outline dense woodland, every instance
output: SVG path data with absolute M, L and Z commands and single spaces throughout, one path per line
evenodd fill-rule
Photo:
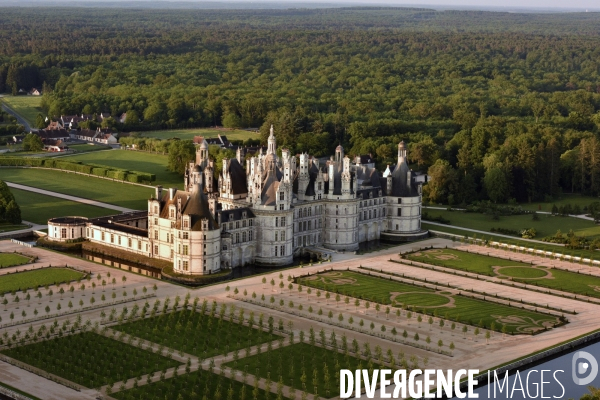
M 460 204 L 482 199 L 503 202 L 513 199 L 521 202 L 548 200 L 566 191 L 600 195 L 600 14 L 523 14 L 368 8 L 309 10 L 163 10 L 29 9 L 5 8 L 0 29 L 0 91 L 12 92 L 21 88 L 44 87 L 43 105 L 49 115 L 110 112 L 115 116 L 127 112 L 126 124 L 113 123 L 117 129 L 140 131 L 148 129 L 223 125 L 229 127 L 260 127 L 265 140 L 269 125 L 273 123 L 279 143 L 297 152 L 306 151 L 318 156 L 328 155 L 341 142 L 350 154 L 374 154 L 380 167 L 394 162 L 398 140 L 408 141 L 413 168 L 428 172 L 434 179 L 426 188 L 431 202 Z

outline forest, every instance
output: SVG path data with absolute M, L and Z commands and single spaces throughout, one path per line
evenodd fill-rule
M 476 200 L 532 202 L 550 200 L 568 191 L 600 196 L 600 13 L 534 14 L 395 8 L 354 8 L 330 9 L 250 10 L 186 10 L 34 9 L 4 8 L 0 36 L 0 92 L 16 93 L 20 89 L 43 88 L 43 107 L 49 115 L 111 113 L 112 117 L 128 113 L 124 125 L 113 120 L 104 123 L 124 131 L 213 126 L 260 128 L 265 142 L 269 125 L 274 124 L 278 143 L 295 151 L 321 156 L 330 155 L 338 143 L 344 144 L 347 154 L 373 154 L 380 169 L 395 162 L 397 142 L 407 141 L 413 170 L 427 171 L 433 179 L 426 187 L 427 201 L 446 204 L 466 204 Z

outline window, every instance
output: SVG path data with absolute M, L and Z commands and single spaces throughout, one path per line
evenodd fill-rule
M 188 221 L 186 218 L 183 222 L 183 224 L 184 228 L 188 228 Z
M 303 231 L 306 231 L 307 229 L 307 221 L 303 221 Z
M 281 225 L 282 227 L 286 225 L 286 217 L 281 217 Z
M 228 226 L 229 228 L 227 229 L 232 230 L 233 228 L 233 224 L 231 221 Z
M 245 242 L 247 241 L 247 236 L 246 232 L 243 232 L 242 235 L 242 241 Z
M 101 240 L 104 241 L 105 241 L 105 232 L 101 232 Z
M 312 229 L 311 224 L 312 221 L 308 221 L 308 230 L 311 230 Z
M 111 234 L 110 237 L 110 242 L 113 243 L 114 243 L 114 234 Z
M 285 246 L 281 245 L 283 246 L 280 246 L 280 250 L 281 256 L 284 256 L 285 254 Z
M 281 241 L 285 241 L 285 231 L 281 231 Z
M 253 239 L 253 232 L 251 229 L 248 233 L 249 237 L 249 241 L 252 241 Z
M 158 247 L 156 244 L 154 247 L 154 253 L 158 255 L 159 251 L 158 252 Z
M 275 227 L 278 227 L 279 225 L 279 218 L 276 217 L 275 222 Z
M 239 229 L 240 227 L 240 222 L 238 221 L 236 221 L 235 225 L 236 229 Z
M 184 232 L 183 235 L 183 239 L 189 239 L 189 232 Z
M 156 218 L 154 218 L 154 224 L 157 225 L 158 223 L 158 219 Z
M 166 235 L 166 241 L 169 242 L 169 240 L 170 236 L 168 232 Z
M 155 230 L 154 233 L 154 239 L 157 240 L 158 240 L 159 233 L 158 230 Z
M 174 208 L 171 208 L 170 211 L 170 218 L 174 218 L 175 216 L 175 212 Z
M 284 210 L 284 204 L 280 204 L 279 210 Z
M 158 206 L 154 206 L 154 214 L 158 214 L 159 212 Z
M 253 221 L 251 218 L 249 221 L 249 226 L 253 226 Z
M 242 222 L 242 226 L 244 229 L 247 225 L 247 222 L 248 221 L 244 220 Z
M 279 256 L 278 255 L 278 246 L 274 246 L 275 257 Z
M 189 251 L 189 249 L 188 245 L 183 245 L 183 255 L 188 255 Z
M 67 236 L 67 232 L 66 228 L 62 228 L 61 231 L 61 238 L 66 238 Z
M 398 198 L 398 204 L 401 204 L 402 203 L 402 199 L 400 198 Z
M 171 249 L 170 254 L 171 254 L 171 258 L 175 257 L 174 256 L 174 251 L 175 250 Z
M 277 243 L 278 240 L 278 236 L 279 238 L 278 233 L 279 232 L 275 232 L 275 240 Z
M 236 243 L 239 243 L 240 241 L 240 234 L 238 233 L 236 233 Z
M 186 272 L 189 268 L 189 262 L 187 261 L 183 261 L 183 268 Z
M 284 199 L 284 192 L 280 192 L 280 201 L 283 201 Z
M 399 208 L 397 210 L 397 216 L 402 216 L 402 210 L 403 209 Z
M 142 246 L 142 243 L 139 239 L 137 242 L 138 246 L 138 250 L 141 250 Z

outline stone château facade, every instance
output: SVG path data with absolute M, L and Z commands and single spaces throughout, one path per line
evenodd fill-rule
M 189 163 L 184 179 L 185 190 L 158 188 L 149 200 L 147 213 L 91 219 L 73 219 L 86 239 L 106 245 L 173 262 L 175 272 L 188 275 L 210 274 L 225 268 L 232 268 L 254 263 L 266 265 L 286 265 L 308 248 L 322 248 L 340 251 L 353 251 L 359 249 L 359 243 L 377 239 L 404 241 L 427 235 L 421 229 L 421 190 L 427 176 L 413 174 L 407 163 L 407 150 L 403 142 L 399 143 L 397 165 L 388 167 L 382 175 L 371 162 L 363 163 L 360 156 L 353 160 L 346 156 L 341 145 L 336 148 L 335 155 L 324 162 L 307 154 L 292 155 L 288 149 L 282 149 L 279 156 L 272 127 L 266 150 L 244 160 L 240 148 L 235 159 L 223 159 L 223 167 L 218 179 L 214 179 L 214 164 L 209 158 L 206 140 L 198 146 L 195 161 Z M 66 240 L 53 232 L 65 232 L 64 220 L 56 230 L 49 220 L 50 240 Z

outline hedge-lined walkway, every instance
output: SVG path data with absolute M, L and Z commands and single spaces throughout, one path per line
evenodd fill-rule
M 14 188 L 37 193 L 45 195 L 64 199 L 86 204 L 118 211 L 123 212 L 131 212 L 136 210 L 114 205 L 93 200 L 78 197 L 59 193 L 37 188 L 10 182 L 6 182 L 7 186 Z

